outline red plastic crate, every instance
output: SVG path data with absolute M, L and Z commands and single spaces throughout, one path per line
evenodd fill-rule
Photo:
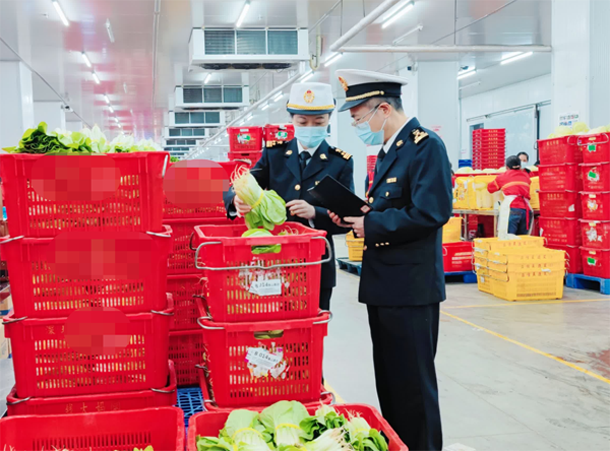
M 73 415 L 43 416 L 34 415 L 10 417 L 0 420 L 0 448 L 13 451 L 52 450 L 88 451 L 106 451 L 113 450 L 130 451 L 135 448 L 144 449 L 151 445 L 155 451 L 184 451 L 185 439 L 184 412 L 175 406 L 139 410 L 137 413 L 130 411 L 82 413 Z
M 190 386 L 199 384 L 199 374 L 197 366 L 204 364 L 204 357 L 205 349 L 203 341 L 203 331 L 198 325 L 196 330 L 174 331 L 170 332 L 169 343 L 169 353 L 170 359 L 174 361 L 176 368 L 178 387 Z
M 539 171 L 540 189 L 544 191 L 560 191 L 564 190 L 573 191 L 582 191 L 583 187 L 582 172 L 577 164 L 561 164 L 555 165 L 539 166 Z
M 233 408 L 220 408 L 214 403 L 213 396 L 210 392 L 206 375 L 208 373 L 206 368 L 200 365 L 199 366 L 198 370 L 199 372 L 199 385 L 202 392 L 203 406 L 206 411 L 214 411 L 212 412 L 225 411 L 229 412 L 233 410 Z M 318 407 L 322 404 L 331 405 L 335 403 L 335 398 L 332 392 L 326 391 L 326 389 L 323 385 L 321 388 L 321 398 L 318 400 L 303 404 L 307 407 Z M 266 405 L 260 405 L 240 407 L 250 410 L 261 411 L 270 405 Z
M 605 279 L 610 279 L 610 250 L 589 249 L 581 246 L 581 253 L 583 264 L 583 271 L 584 275 Z
M 590 164 L 581 164 L 581 172 L 584 185 L 584 191 L 591 192 L 610 192 L 610 163 L 594 163 Z
M 0 154 L 0 172 L 4 201 L 10 221 L 10 228 L 12 236 L 43 237 L 52 237 L 63 231 L 74 231 L 157 232 L 162 230 L 163 203 L 164 199 L 162 181 L 169 156 L 167 152 L 139 152 L 124 154 L 109 154 L 102 156 L 53 156 L 22 154 Z
M 262 151 L 263 131 L 262 127 L 254 126 L 256 127 L 229 127 L 228 129 L 230 148 L 230 152 L 249 151 Z
M 223 202 L 216 206 L 204 205 L 198 207 L 186 208 L 179 207 L 170 202 L 165 196 L 164 199 L 164 223 L 166 219 L 193 218 L 222 218 L 226 217 L 226 210 Z M 249 166 L 249 162 L 236 160 L 237 161 L 221 162 L 217 163 L 225 169 L 228 180 L 231 181 L 232 176 L 239 167 L 245 166 Z
M 594 135 L 580 136 L 578 138 L 577 143 L 582 153 L 584 162 L 589 163 L 610 162 L 610 134 L 603 133 Z
M 556 165 L 570 163 L 582 163 L 583 159 L 583 156 L 577 144 L 577 136 L 565 136 L 565 137 L 546 139 L 537 141 L 539 156 L 539 158 L 541 165 Z
M 566 254 L 566 269 L 568 273 L 575 274 L 582 274 L 582 260 L 580 252 L 580 247 L 576 246 L 567 246 L 552 244 L 545 244 L 545 247 L 556 250 L 563 250 Z
M 445 273 L 458 272 L 465 272 L 473 270 L 473 242 L 461 242 L 457 243 L 443 243 L 443 253 L 444 269 Z
M 610 192 L 600 193 L 581 192 L 582 212 L 582 218 L 588 220 L 598 220 L 603 221 L 610 220 Z
M 320 312 L 319 316 L 311 318 L 294 320 L 233 323 L 221 323 L 203 319 L 197 320 L 204 330 L 203 337 L 206 349 L 205 364 L 209 370 L 209 379 L 217 406 L 224 408 L 271 404 L 284 398 L 304 402 L 319 401 L 321 393 L 323 350 L 323 341 L 327 333 L 327 324 L 330 320 L 330 312 Z M 276 365 L 265 372 L 260 370 L 261 366 L 254 368 L 250 362 L 262 361 L 269 362 L 270 358 Z M 198 300 L 201 316 L 206 316 L 202 303 Z
M 580 226 L 577 219 L 550 218 L 542 216 L 539 218 L 541 236 L 545 238 L 546 243 L 556 245 L 578 246 L 582 245 Z
M 582 238 L 582 243 L 584 247 L 591 249 L 598 249 L 605 250 L 610 249 L 610 221 L 593 221 L 581 220 L 580 223 Z
M 335 409 L 338 413 L 343 414 L 348 418 L 352 415 L 359 416 L 366 420 L 370 426 L 382 432 L 388 439 L 389 451 L 408 451 L 407 447 L 400 439 L 397 433 L 393 430 L 389 424 L 376 409 L 368 405 L 354 404 L 343 404 L 334 406 Z M 229 415 L 229 411 L 217 411 L 215 412 L 204 412 L 193 415 L 189 420 L 187 448 L 187 451 L 197 451 L 197 446 L 196 444 L 198 436 L 206 436 L 217 437 L 221 429 L 223 429 L 226 421 Z M 313 415 L 319 406 L 308 407 L 309 413 Z
M 17 397 L 17 390 L 16 385 L 7 398 L 7 408 L 9 416 L 22 415 L 56 415 L 110 411 L 132 410 L 176 405 L 177 399 L 177 383 L 176 374 L 173 362 L 169 360 L 169 375 L 166 387 L 159 389 L 151 389 L 138 391 L 76 396 L 69 396 L 21 399 Z
M 228 156 L 229 160 L 233 161 L 237 161 L 244 162 L 250 166 L 250 167 L 254 167 L 259 160 L 261 159 L 262 155 L 262 151 L 229 151 Z
M 173 232 L 173 248 L 168 258 L 168 268 L 167 273 L 171 275 L 178 274 L 191 274 L 199 272 L 195 267 L 194 257 L 196 252 L 191 248 L 193 236 L 195 232 L 194 228 L 198 225 L 218 225 L 245 224 L 243 218 L 237 218 L 233 219 L 226 218 L 226 212 L 224 217 L 208 218 L 174 219 L 165 220 L 165 223 L 171 227 Z
M 581 205 L 578 199 L 580 193 L 569 191 L 539 191 L 540 207 L 540 212 L 542 217 L 563 218 L 577 219 L 581 217 Z
M 295 135 L 295 130 L 293 124 L 283 124 L 279 125 L 275 124 L 266 124 L 263 131 L 264 137 L 265 147 L 270 148 L 274 147 L 285 142 L 291 141 Z
M 87 307 L 114 307 L 126 313 L 165 309 L 167 301 L 166 296 L 167 257 L 171 248 L 172 232 L 171 227 L 165 226 L 164 233 L 152 235 L 136 232 L 71 232 L 51 238 L 0 238 L 3 256 L 7 261 L 12 281 L 12 289 L 15 317 L 43 318 L 65 317 L 75 310 Z
M 132 391 L 164 386 L 167 381 L 167 369 L 170 323 L 173 313 L 172 296 L 168 296 L 169 307 L 165 311 L 124 315 L 113 309 L 92 309 L 87 319 L 92 324 L 84 324 L 84 330 L 98 329 L 91 338 L 101 341 L 102 324 L 112 325 L 115 329 L 113 335 L 105 334 L 106 340 L 114 335 L 113 343 L 118 347 L 122 337 L 128 337 L 125 347 L 106 354 L 86 354 L 72 348 L 66 340 L 65 326 L 78 317 L 38 319 L 16 318 L 13 311 L 3 319 L 6 337 L 11 339 L 16 384 L 19 397 L 49 397 Z M 81 315 L 79 310 L 71 315 Z M 79 344 L 86 339 L 80 338 Z
M 196 304 L 196 298 L 203 297 L 207 283 L 206 279 L 200 274 L 188 274 L 184 275 L 170 275 L 167 279 L 167 292 L 171 294 L 174 302 L 175 314 L 172 326 L 172 330 L 190 330 L 199 328 L 196 321 L 198 317 L 198 310 Z
M 206 299 L 206 306 L 211 317 L 220 322 L 265 321 L 314 317 L 318 313 L 320 287 L 321 261 L 325 251 L 326 232 L 312 229 L 298 223 L 288 222 L 276 227 L 272 233 L 278 234 L 284 231 L 293 234 L 282 236 L 241 238 L 247 229 L 246 225 L 212 226 L 196 226 L 195 246 L 199 246 L 199 265 L 205 264 L 203 274 L 208 280 L 208 291 Z M 253 254 L 253 246 L 281 244 L 281 252 L 273 254 Z M 221 269 L 230 267 L 237 269 Z

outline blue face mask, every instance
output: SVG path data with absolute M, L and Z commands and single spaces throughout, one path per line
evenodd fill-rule
M 376 114 L 377 110 L 375 111 L 369 120 L 361 124 L 356 125 L 356 132 L 359 138 L 367 145 L 379 145 L 383 144 L 384 138 L 384 130 L 385 124 L 387 120 L 384 122 L 379 132 L 372 132 L 369 122 L 373 117 Z
M 317 148 L 328 136 L 327 126 L 306 127 L 304 126 L 295 126 L 295 136 L 300 143 L 306 148 L 312 149 L 313 148 Z

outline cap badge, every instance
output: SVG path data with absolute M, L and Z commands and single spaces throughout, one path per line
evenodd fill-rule
M 304 95 L 304 99 L 306 103 L 311 103 L 314 101 L 315 97 L 315 96 L 312 90 L 307 90 Z
M 349 88 L 349 87 L 346 81 L 343 77 L 339 76 L 338 78 L 340 83 L 345 91 L 347 92 Z

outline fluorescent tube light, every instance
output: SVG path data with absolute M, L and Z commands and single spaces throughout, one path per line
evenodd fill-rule
M 409 1 L 408 3 L 404 5 L 404 7 L 395 13 L 391 16 L 383 23 L 382 28 L 383 29 L 387 28 L 388 27 L 401 17 L 411 10 L 414 6 L 413 1 Z
M 336 53 L 333 55 L 329 56 L 324 63 L 325 67 L 328 67 L 342 57 L 344 55 L 341 53 Z
M 236 24 L 236 28 L 240 28 L 245 18 L 250 7 L 250 0 L 246 0 L 246 1 L 241 12 Z
M 279 101 L 284 95 L 284 93 L 283 92 L 279 92 L 276 96 L 272 98 L 272 101 L 275 102 Z
M 522 53 L 506 58 L 501 61 L 501 65 L 509 64 L 510 63 L 530 56 L 534 53 L 532 52 L 528 52 L 526 53 Z
M 101 84 L 101 82 L 97 74 L 95 73 L 97 72 L 92 72 L 92 76 L 96 84 Z
M 261 107 L 261 111 L 264 111 L 268 109 L 270 105 L 268 104 L 270 103 L 267 103 Z
M 110 22 L 108 18 L 105 24 L 108 35 L 111 42 L 112 43 L 116 42 L 115 41 L 115 37 L 114 36 L 112 27 Z
M 106 101 L 107 104 L 110 104 L 111 103 L 109 98 L 105 93 L 104 96 L 103 95 L 105 101 Z
M 52 2 L 61 20 L 66 27 L 67 27 L 71 24 L 70 23 L 65 14 L 61 6 L 57 0 L 53 0 Z
M 314 72 L 311 70 L 303 76 L 300 80 L 300 82 L 305 82 L 312 78 L 314 76 Z
M 81 54 L 84 61 L 87 66 L 87 67 L 91 68 L 92 66 L 92 64 L 89 58 L 85 52 L 83 51 Z
M 465 71 L 463 72 L 458 74 L 457 79 L 460 80 L 471 76 L 476 74 L 478 72 L 474 69 L 472 70 Z
M 108 107 L 110 112 L 113 114 L 115 113 L 115 112 L 114 108 L 110 105 Z

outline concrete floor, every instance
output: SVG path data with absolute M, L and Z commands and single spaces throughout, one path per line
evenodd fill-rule
M 510 303 L 479 292 L 476 285 L 448 284 L 448 300 L 442 304 L 441 322 L 438 353 L 436 358 L 445 446 L 452 451 L 528 451 L 537 450 L 610 451 L 610 297 L 591 291 L 566 289 L 563 301 Z M 331 305 L 334 315 L 325 344 L 325 376 L 333 390 L 346 402 L 377 405 L 366 308 L 357 302 L 359 277 L 339 271 L 337 287 L 334 292 Z M 339 257 L 343 252 L 341 243 L 337 243 Z

